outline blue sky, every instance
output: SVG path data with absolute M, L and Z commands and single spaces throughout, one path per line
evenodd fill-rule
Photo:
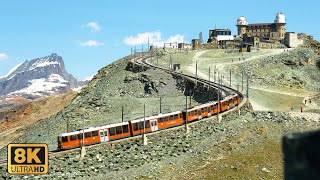
M 130 53 L 130 48 L 135 45 L 141 47 L 141 43 L 148 41 L 143 37 L 150 36 L 154 43 L 162 44 L 162 42 L 182 40 L 188 42 L 197 37 L 202 30 L 204 40 L 208 39 L 208 30 L 215 28 L 228 28 L 232 30 L 232 34 L 236 34 L 236 21 L 238 16 L 245 16 L 249 23 L 273 22 L 277 12 L 282 12 L 286 15 L 287 23 L 287 31 L 304 32 L 311 34 L 315 39 L 320 40 L 320 25 L 317 20 L 320 16 L 319 1 L 313 0 L 296 1 L 280 0 L 259 1 L 255 0 L 239 1 L 232 0 L 226 1 L 170 1 L 166 0 L 158 1 L 149 1 L 145 0 L 137 1 L 123 0 L 111 1 L 93 0 L 89 1 L 73 0 L 64 1 L 60 0 L 52 1 L 29 0 L 29 1 L 8 0 L 1 1 L 0 12 L 0 76 L 5 74 L 15 65 L 24 61 L 48 55 L 54 52 L 63 57 L 67 71 L 80 80 L 93 74 L 106 65 Z

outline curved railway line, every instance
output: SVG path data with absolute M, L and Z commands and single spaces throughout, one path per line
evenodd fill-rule
M 167 73 L 183 77 L 184 78 L 201 83 L 202 83 L 206 86 L 210 86 L 218 90 L 219 89 L 224 92 L 227 96 L 230 94 L 235 93 L 239 95 L 240 97 L 240 104 L 224 112 L 220 113 L 221 116 L 225 115 L 241 107 L 245 104 L 246 99 L 241 92 L 231 88 L 211 81 L 185 74 L 181 72 L 172 71 L 172 70 L 161 67 L 156 66 L 152 64 L 151 64 L 147 61 L 151 56 L 147 57 L 135 58 L 129 61 L 134 64 L 139 66 L 152 68 L 157 69 L 158 69 Z M 111 145 L 118 142 L 125 141 L 132 139 L 141 138 L 141 136 L 137 135 L 139 136 L 128 137 L 128 138 L 111 141 L 106 142 L 92 145 L 86 147 L 94 148 L 98 146 L 109 144 Z M 76 148 L 72 149 L 59 151 L 57 150 L 49 151 L 49 156 L 61 156 L 61 155 L 75 151 L 79 151 L 80 148 Z M 158 131 L 148 133 L 148 136 L 159 133 L 165 131 L 170 131 L 185 127 L 182 125 Z M 189 123 L 191 124 L 198 123 L 206 120 L 210 120 L 215 118 L 218 116 L 214 115 L 213 116 L 196 121 Z M 5 165 L 7 164 L 7 160 L 0 160 L 0 165 Z

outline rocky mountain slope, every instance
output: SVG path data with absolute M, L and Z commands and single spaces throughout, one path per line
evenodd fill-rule
M 123 105 L 124 107 L 124 121 L 126 121 L 143 116 L 143 105 L 146 104 L 146 115 L 150 115 L 159 113 L 159 105 L 160 95 L 162 98 L 162 112 L 170 112 L 176 110 L 182 110 L 185 106 L 185 97 L 182 90 L 177 86 L 178 82 L 169 74 L 164 73 L 158 70 L 151 69 L 141 72 L 134 72 L 127 69 L 128 61 L 133 57 L 127 56 L 103 68 L 96 74 L 88 85 L 81 90 L 81 91 L 68 106 L 58 113 L 36 125 L 32 127 L 22 136 L 13 142 L 43 142 L 49 145 L 50 150 L 55 150 L 57 147 L 56 139 L 59 134 L 68 131 L 74 131 L 82 128 L 82 115 L 84 115 L 86 128 L 91 127 L 114 123 L 121 122 L 121 111 Z M 0 151 L 0 154 L 6 155 L 5 148 Z M 198 104 L 193 99 L 192 104 Z
M 16 103 L 17 99 L 24 100 L 22 99 L 32 100 L 36 98 L 50 95 L 66 93 L 72 91 L 72 88 L 83 86 L 86 82 L 78 81 L 70 74 L 66 71 L 62 57 L 54 53 L 49 56 L 47 56 L 27 61 L 17 65 L 12 69 L 5 75 L 0 78 L 0 97 L 0 108 L 3 107 L 9 106 Z M 15 99 L 15 101 L 11 100 Z
M 0 133 L 1 139 L 0 144 L 0 148 L 5 147 L 9 143 L 21 136 L 31 128 L 39 123 L 43 120 L 55 114 L 60 111 L 71 103 L 73 99 L 77 94 L 77 92 L 73 91 L 66 94 L 40 98 L 34 101 L 19 105 L 13 107 L 0 109 Z
M 191 131 L 187 135 L 183 128 L 158 133 L 148 137 L 149 146 L 142 146 L 141 138 L 116 143 L 112 143 L 97 147 L 89 147 L 84 161 L 79 161 L 79 150 L 59 157 L 50 157 L 50 174 L 42 176 L 31 176 L 31 178 L 48 178 L 85 179 L 109 178 L 126 179 L 228 179 L 234 178 L 239 179 L 283 179 L 283 163 L 281 149 L 281 139 L 282 135 L 292 132 L 314 130 L 320 127 L 320 118 L 319 111 L 293 112 L 266 112 L 255 111 L 249 106 L 242 108 L 240 116 L 236 111 L 223 117 L 222 123 L 218 123 L 215 117 L 190 125 Z M 82 128 L 82 121 L 81 116 L 85 115 L 85 127 L 107 124 L 121 121 L 121 108 L 124 104 L 125 114 L 124 121 L 142 116 L 144 103 L 147 107 L 147 116 L 159 112 L 159 96 L 163 96 L 163 107 L 165 112 L 184 108 L 185 97 L 178 86 L 179 82 L 170 75 L 151 69 L 141 72 L 134 72 L 127 69 L 127 62 L 132 57 L 128 56 L 102 68 L 89 84 L 74 99 L 70 105 L 51 117 L 32 127 L 22 136 L 14 142 L 39 142 L 48 143 L 50 150 L 56 149 L 56 137 L 58 133 Z M 291 73 L 302 69 L 311 71 L 299 75 L 310 81 L 317 71 L 313 52 L 306 49 L 297 49 L 294 51 L 286 52 L 276 55 L 265 56 L 242 63 L 237 64 L 234 68 L 240 69 L 249 74 L 253 73 L 251 83 L 263 83 L 257 77 L 261 76 L 259 68 L 264 68 L 268 84 L 282 85 L 287 82 L 278 77 L 279 81 L 273 82 L 272 78 L 280 73 Z M 181 60 L 181 65 L 186 66 L 193 62 L 193 53 L 175 54 L 174 64 Z M 311 99 L 313 109 L 319 109 L 319 95 Z M 159 59 L 159 63 L 168 68 L 168 53 Z M 299 87 L 314 89 L 317 85 L 304 81 Z M 6 178 L 13 177 L 5 173 L 6 167 L 0 167 L 0 177 Z M 282 68 L 288 66 L 289 72 L 283 71 L 273 71 L 272 65 Z M 0 154 L 2 158 L 6 158 L 6 149 L 1 149 Z M 285 64 L 288 60 L 294 61 L 295 65 Z M 200 61 L 200 70 L 204 69 Z M 311 65 L 307 62 L 311 57 Z M 229 72 L 227 68 L 225 76 Z

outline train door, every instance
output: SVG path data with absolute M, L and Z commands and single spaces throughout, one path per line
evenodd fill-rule
M 109 140 L 108 137 L 108 131 L 106 130 L 100 130 L 100 142 L 107 142 Z
M 157 131 L 158 129 L 157 123 L 156 119 L 152 119 L 151 121 L 150 119 L 151 127 L 151 131 L 154 132 L 152 131 Z

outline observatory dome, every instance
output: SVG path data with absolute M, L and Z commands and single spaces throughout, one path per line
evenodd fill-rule
M 275 21 L 273 22 L 278 23 L 285 23 L 286 22 L 285 15 L 284 14 L 280 12 L 279 14 L 278 12 L 275 18 Z
M 245 17 L 244 16 L 240 16 L 237 20 L 237 25 L 248 25 L 248 23 Z

